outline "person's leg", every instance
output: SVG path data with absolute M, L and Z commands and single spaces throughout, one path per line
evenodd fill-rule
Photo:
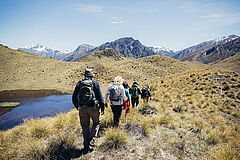
M 143 102 L 145 105 L 146 101 L 145 96 L 143 99 Z
M 89 144 L 90 132 L 89 128 L 90 122 L 90 118 L 86 110 L 87 109 L 80 109 L 82 108 L 79 109 L 80 123 L 82 127 L 83 137 L 84 140 L 83 145 L 84 145 L 84 149 L 89 149 Z
M 136 107 L 138 107 L 139 102 L 139 98 L 140 97 L 136 98 L 135 103 L 136 101 Z
M 131 98 L 132 108 L 134 108 L 135 102 L 134 98 Z
M 117 123 L 117 111 L 116 106 L 111 106 L 111 108 L 113 113 L 113 117 L 114 127 Z
M 149 99 L 149 97 L 146 97 L 146 103 L 148 103 Z
M 120 126 L 119 125 L 121 115 L 122 111 L 122 107 L 123 106 L 119 105 L 117 106 L 116 107 L 116 127 Z
M 89 114 L 93 122 L 92 129 L 91 127 L 90 139 L 94 138 L 92 137 L 97 137 L 99 128 L 100 126 L 100 122 L 99 118 L 100 114 L 99 109 L 95 107 L 96 108 L 89 108 Z

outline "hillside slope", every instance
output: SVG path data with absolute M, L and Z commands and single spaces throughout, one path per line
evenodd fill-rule
M 97 78 L 104 84 L 110 83 L 114 76 L 121 75 L 126 79 L 131 81 L 135 80 L 142 81 L 153 76 L 163 76 L 170 73 L 175 73 L 182 72 L 188 68 L 193 68 L 188 66 L 189 64 L 172 59 L 172 58 L 161 56 L 146 57 L 138 60 L 134 59 L 123 59 L 113 52 L 114 55 L 106 55 L 106 53 L 99 53 L 85 59 L 80 62 L 62 62 L 49 58 L 44 58 L 23 52 L 7 48 L 1 45 L 0 48 L 0 63 L 1 61 L 0 69 L 1 73 L 0 82 L 0 91 L 9 90 L 16 90 L 21 89 L 30 90 L 53 89 L 61 91 L 72 91 L 75 85 L 83 76 L 84 69 L 88 67 L 93 68 Z M 119 61 L 112 60 L 117 58 Z
M 240 74 L 240 52 L 236 53 L 235 55 L 218 62 L 212 64 L 213 67 L 216 67 L 220 69 L 225 70 L 232 71 L 237 73 Z

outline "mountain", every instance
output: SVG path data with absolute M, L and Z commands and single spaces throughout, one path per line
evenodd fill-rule
M 166 56 L 172 57 L 176 54 L 175 53 L 174 51 L 164 47 L 154 46 L 153 47 L 149 46 L 148 48 L 152 50 L 155 54 L 160 54 Z
M 238 52 L 240 52 L 240 37 L 230 41 L 229 41 L 225 43 L 220 44 L 213 47 L 206 51 L 207 52 L 202 53 L 196 57 L 196 60 L 202 62 L 206 64 L 218 61 L 223 60 L 229 57 L 234 55 Z
M 176 55 L 172 57 L 174 58 L 184 60 L 195 60 L 194 57 L 195 57 L 199 54 L 201 54 L 214 47 L 218 45 L 226 43 L 233 40 L 237 38 L 239 38 L 239 36 L 233 35 L 228 35 L 230 36 L 223 37 L 219 39 L 212 40 L 203 42 L 199 44 L 189 47 L 180 51 L 176 52 Z
M 91 51 L 94 47 L 94 46 L 87 44 L 81 44 L 81 45 L 77 47 L 77 49 L 72 52 L 69 53 L 64 60 L 65 61 L 76 61 L 88 55 L 89 55 L 89 51 Z
M 145 46 L 141 44 L 142 43 L 138 40 L 136 40 L 131 37 L 123 37 L 125 38 L 121 38 L 114 41 L 105 43 L 93 49 L 91 52 L 96 51 L 98 51 L 103 50 L 107 48 L 111 48 L 116 52 L 121 53 L 119 54 L 125 57 L 132 57 L 137 58 L 152 55 L 156 54 L 152 51 L 152 50 Z
M 18 50 L 23 51 L 34 54 L 40 56 L 45 57 L 49 57 L 59 60 L 63 60 L 65 58 L 67 54 L 60 51 L 49 48 L 39 44 L 36 45 L 31 47 L 22 48 L 18 48 Z

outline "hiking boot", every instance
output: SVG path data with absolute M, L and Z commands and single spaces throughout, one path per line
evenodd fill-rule
M 84 147 L 82 150 L 82 154 L 84 155 L 88 153 L 89 151 L 89 147 Z
M 92 147 L 95 147 L 96 139 L 94 136 L 90 142 L 90 146 Z

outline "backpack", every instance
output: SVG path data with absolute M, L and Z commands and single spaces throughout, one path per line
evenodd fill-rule
M 89 106 L 94 106 L 95 104 L 95 94 L 93 90 L 93 84 L 92 80 L 86 79 L 82 81 L 81 81 L 79 85 L 78 98 L 79 107 L 80 106 L 84 105 Z
M 143 86 L 142 90 L 140 91 L 142 92 L 141 96 L 144 97 L 149 97 L 150 96 L 149 93 L 149 88 L 147 86 Z
M 109 99 L 112 101 L 119 101 L 120 99 L 120 91 L 119 86 L 114 84 L 115 85 L 112 85 L 109 89 Z
M 132 95 L 130 95 L 134 98 L 138 98 L 139 95 L 138 88 L 139 87 L 135 86 L 133 87 L 132 88 Z

